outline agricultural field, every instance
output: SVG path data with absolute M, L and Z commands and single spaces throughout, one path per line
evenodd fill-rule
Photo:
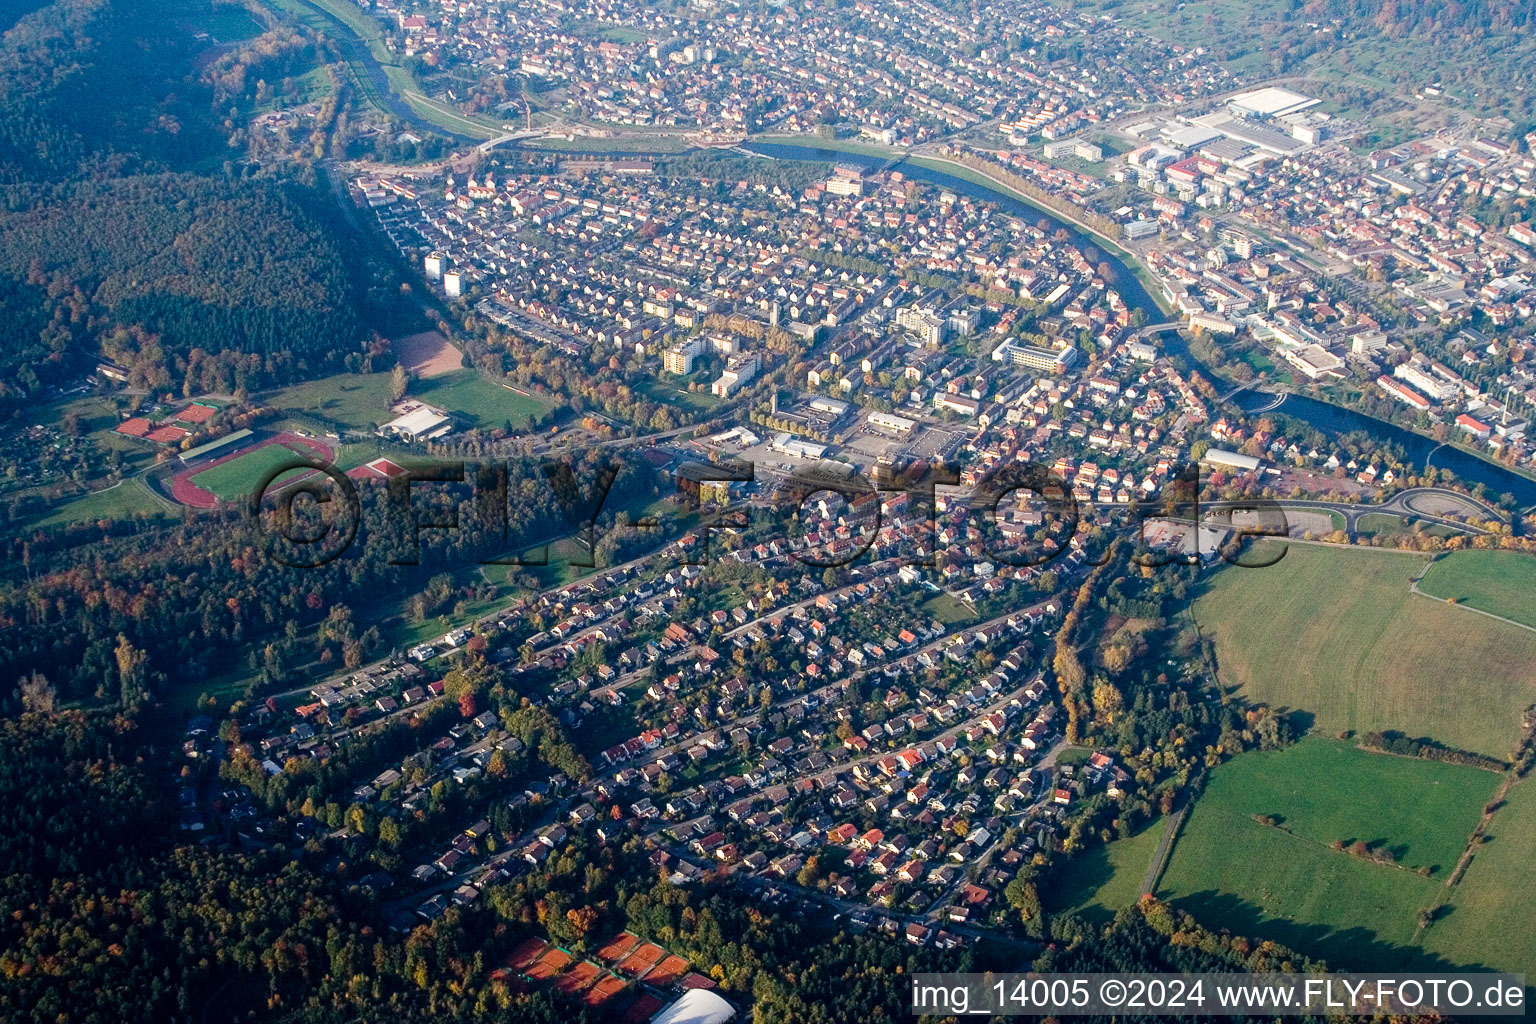
M 1511 922 L 1536 919 L 1536 878 L 1530 867 L 1536 860 L 1536 782 L 1527 779 L 1514 785 L 1506 795 L 1506 805 L 1497 811 L 1487 831 L 1488 842 L 1478 850 L 1461 881 L 1450 892 L 1447 906 L 1442 908 L 1421 940 L 1426 950 L 1460 965 L 1536 975 L 1536 932 L 1528 927 L 1511 927 Z
M 1141 897 L 1141 887 L 1165 829 L 1165 822 L 1158 818 L 1131 836 L 1104 844 L 1096 844 L 1084 850 L 1050 875 L 1041 895 L 1047 910 L 1052 913 L 1073 912 L 1096 924 L 1107 922 L 1120 909 L 1133 905 Z
M 1214 774 L 1200 804 L 1209 799 L 1219 806 L 1269 816 L 1289 832 L 1324 846 L 1335 840 L 1391 843 L 1396 862 L 1412 869 L 1431 868 L 1432 876 L 1444 880 L 1460 855 L 1484 805 L 1496 789 L 1501 775 L 1467 766 L 1374 753 L 1335 739 L 1311 736 L 1282 751 L 1249 753 Z
M 1467 550 L 1450 553 L 1436 560 L 1420 581 L 1419 587 L 1424 593 L 1519 622 L 1536 628 L 1536 558 L 1517 552 Z
M 1374 549 L 1291 545 L 1283 560 L 1262 569 L 1223 568 L 1211 575 L 1191 611 L 1202 632 L 1214 642 L 1221 681 L 1252 701 L 1291 711 L 1297 726 L 1325 731 L 1395 731 L 1498 758 L 1508 758 L 1521 734 L 1520 714 L 1536 699 L 1536 633 L 1412 595 L 1409 583 L 1425 564 L 1423 557 Z
M 249 498 L 270 472 L 281 466 L 291 465 L 300 459 L 314 459 L 313 453 L 292 448 L 280 443 L 265 445 L 190 477 L 194 484 L 207 490 L 222 500 L 235 501 Z
M 1383 970 L 1423 963 L 1423 954 L 1413 946 L 1420 911 L 1434 904 L 1445 890 L 1443 884 L 1501 777 L 1475 768 L 1369 753 L 1342 742 L 1312 736 L 1281 752 L 1248 752 L 1217 768 L 1182 829 L 1158 890 L 1209 926 L 1277 941 L 1325 959 L 1334 966 L 1366 965 Z M 1392 851 L 1397 865 L 1375 863 L 1329 847 L 1337 839 Z M 1255 815 L 1268 815 L 1276 825 L 1256 822 Z

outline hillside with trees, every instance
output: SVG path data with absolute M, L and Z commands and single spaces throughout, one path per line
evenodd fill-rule
M 7 628 L 7 642 L 0 650 L 0 678 L 13 680 L 34 672 L 46 675 L 64 702 L 91 698 L 136 703 L 145 691 L 159 698 L 155 677 L 190 685 L 232 665 L 233 652 L 248 644 L 261 679 L 273 684 L 287 680 L 284 652 L 300 629 L 319 623 L 338 605 L 356 607 L 392 597 L 402 602 L 419 590 L 449 592 L 435 577 L 524 546 L 564 536 L 572 530 L 538 464 L 529 459 L 510 462 L 508 522 L 486 522 L 469 488 L 413 488 L 410 513 L 401 511 L 379 489 L 363 489 L 361 528 L 345 556 L 316 569 L 296 570 L 269 558 L 266 536 L 242 511 L 107 539 L 93 523 L 68 536 L 16 538 L 4 548 L 6 565 L 26 570 L 0 586 L 0 620 Z M 115 652 L 123 645 L 147 653 L 145 673 L 130 680 Z M 414 531 L 412 514 L 424 521 L 458 520 L 459 529 Z M 632 489 L 637 469 L 626 463 L 614 484 L 619 494 Z M 599 453 L 572 468 L 578 481 L 593 480 Z M 604 529 L 614 513 L 603 513 Z
M 0 405 L 14 407 L 78 379 L 103 357 L 131 369 L 133 386 L 162 391 L 182 382 L 195 365 L 203 390 L 228 393 L 311 377 L 336 369 L 366 342 L 368 312 L 389 300 L 378 269 L 333 244 L 326 226 L 329 199 L 243 158 L 235 102 L 246 94 L 246 68 L 281 75 L 309 50 L 291 31 L 198 69 L 205 49 L 187 18 L 215 15 L 222 4 L 196 0 L 171 15 L 127 0 L 56 0 L 45 5 L 14 4 L 13 26 L 0 39 L 0 306 L 11 329 L 0 362 Z
M 1182 3 L 1177 0 L 1073 0 L 1067 5 L 1108 16 L 1173 43 L 1209 49 L 1218 58 L 1251 69 L 1259 76 L 1313 74 L 1370 89 L 1406 91 L 1435 85 L 1458 104 L 1478 112 L 1505 115 L 1514 120 L 1518 135 L 1536 121 L 1536 101 L 1531 72 L 1536 56 L 1531 27 L 1536 8 L 1516 0 L 1305 0 L 1276 0 L 1240 5 Z
M 14 20 L 0 41 L 0 183 L 118 175 L 139 170 L 189 166 L 216 156 L 223 139 L 211 117 L 206 92 L 198 86 L 193 62 L 198 48 L 191 32 L 157 5 L 126 3 L 121 0 L 56 0 L 52 3 L 8 5 L 11 9 L 36 7 Z
M 163 390 L 182 378 L 195 350 L 218 361 L 222 371 L 209 380 L 210 390 L 228 393 L 325 372 L 362 343 L 363 333 L 344 257 L 331 240 L 277 181 L 161 174 L 63 184 L 10 185 L 0 191 L 0 264 L 14 275 L 10 288 L 21 314 L 43 327 L 35 332 L 24 328 L 0 356 L 0 398 L 18 399 L 90 369 L 88 362 L 96 353 L 131 370 L 133 385 Z

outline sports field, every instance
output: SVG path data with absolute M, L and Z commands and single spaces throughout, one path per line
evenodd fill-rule
M 1141 897 L 1141 887 L 1165 829 L 1165 821 L 1157 819 L 1132 836 L 1105 844 L 1096 844 L 1084 850 L 1050 875 L 1041 892 L 1042 900 L 1051 913 L 1072 911 L 1095 923 L 1107 922 L 1116 911 L 1134 904 Z
M 1297 722 L 1326 732 L 1392 730 L 1499 758 L 1508 758 L 1521 734 L 1520 714 L 1536 697 L 1536 633 L 1413 595 L 1409 583 L 1425 564 L 1422 557 L 1373 549 L 1292 545 L 1279 563 L 1260 569 L 1224 568 L 1214 572 L 1191 610 L 1203 633 L 1215 643 L 1221 682 L 1238 686 L 1247 699 L 1298 712 Z
M 408 394 L 429 404 L 455 412 L 473 420 L 476 426 L 486 428 L 500 427 L 510 420 L 516 427 L 525 416 L 537 421 L 554 403 L 521 393 L 485 377 L 474 369 L 462 369 L 435 377 L 414 381 Z
M 1363 752 L 1346 743 L 1314 736 L 1280 752 L 1248 752 L 1217 768 L 1186 821 L 1158 890 L 1160 896 L 1174 900 L 1208 926 L 1274 940 L 1327 959 L 1332 966 L 1365 966 L 1384 970 L 1421 962 L 1421 953 L 1412 947 L 1419 911 L 1432 905 L 1501 777 L 1478 769 Z M 1400 866 L 1373 863 L 1329 848 L 1336 839 L 1391 850 Z M 1280 827 L 1258 823 L 1254 815 L 1272 816 Z M 1420 866 L 1434 869 L 1429 878 L 1415 872 Z
M 1536 918 L 1536 874 L 1531 870 L 1536 861 L 1536 782 L 1528 778 L 1514 785 L 1506 795 L 1506 805 L 1495 814 L 1487 833 L 1489 842 L 1480 846 L 1460 883 L 1450 891 L 1448 904 L 1421 938 L 1425 949 L 1459 965 L 1524 973 L 1536 977 L 1536 931 L 1527 925 Z
M 281 466 L 293 465 L 301 460 L 315 458 L 314 454 L 279 443 L 264 445 L 192 476 L 193 483 L 225 501 L 237 501 L 249 498 L 265 480 L 267 475 Z
M 1421 590 L 1432 596 L 1455 601 L 1473 608 L 1536 627 L 1536 557 L 1521 552 L 1468 550 L 1450 553 L 1435 561 L 1419 584 Z
M 390 373 L 362 374 L 344 373 L 283 388 L 264 396 L 262 403 L 276 409 L 316 415 L 343 425 L 361 429 L 390 420 Z

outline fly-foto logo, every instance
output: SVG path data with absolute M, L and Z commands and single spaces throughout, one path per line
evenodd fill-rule
M 1269 499 L 1202 500 L 1200 466 L 1191 463 L 1174 472 L 1153 497 L 1099 507 L 1080 500 L 1074 487 L 1049 466 L 1012 462 L 964 489 L 957 466 L 918 462 L 899 468 L 881 465 L 872 479 L 852 467 L 820 465 L 761 476 L 753 462 L 685 463 L 673 473 L 674 487 L 694 519 L 690 526 L 694 540 L 685 557 L 696 565 L 711 559 L 711 535 L 761 528 L 766 542 L 780 541 L 787 556 L 811 568 L 843 567 L 869 554 L 887 526 L 898 529 L 911 551 L 903 557 L 911 564 L 933 566 L 941 547 L 968 551 L 978 559 L 1017 568 L 1042 566 L 1076 549 L 1091 562 L 1081 537 L 1090 532 L 1130 532 L 1137 546 L 1132 562 L 1146 568 L 1220 560 L 1249 568 L 1271 565 L 1285 555 L 1283 545 L 1256 551 L 1246 542 L 1257 537 L 1286 537 L 1290 531 L 1283 506 Z M 356 483 L 330 463 L 298 458 L 269 471 L 251 497 L 248 510 L 267 538 L 270 557 L 293 568 L 316 568 L 341 557 L 358 539 L 364 504 Z M 392 558 L 392 564 L 419 564 L 422 531 L 460 529 L 460 511 L 473 513 L 483 535 L 511 542 L 512 505 L 511 468 L 507 463 L 436 460 L 415 463 L 387 480 L 383 511 L 408 537 L 407 551 Z M 559 460 L 542 463 L 540 472 L 565 535 L 577 540 L 577 564 L 592 567 L 601 514 L 622 467 L 612 460 L 585 469 Z M 460 503 L 424 507 L 412 499 L 424 487 L 460 489 Z M 544 558 L 495 557 L 480 564 L 543 565 Z M 653 518 L 631 524 L 644 529 L 661 525 Z

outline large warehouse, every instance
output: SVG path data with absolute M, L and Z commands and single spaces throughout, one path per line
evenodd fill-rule
M 1228 101 L 1228 108 L 1238 116 L 1260 119 L 1279 118 L 1317 105 L 1320 100 L 1277 87 L 1266 87 L 1238 95 Z

